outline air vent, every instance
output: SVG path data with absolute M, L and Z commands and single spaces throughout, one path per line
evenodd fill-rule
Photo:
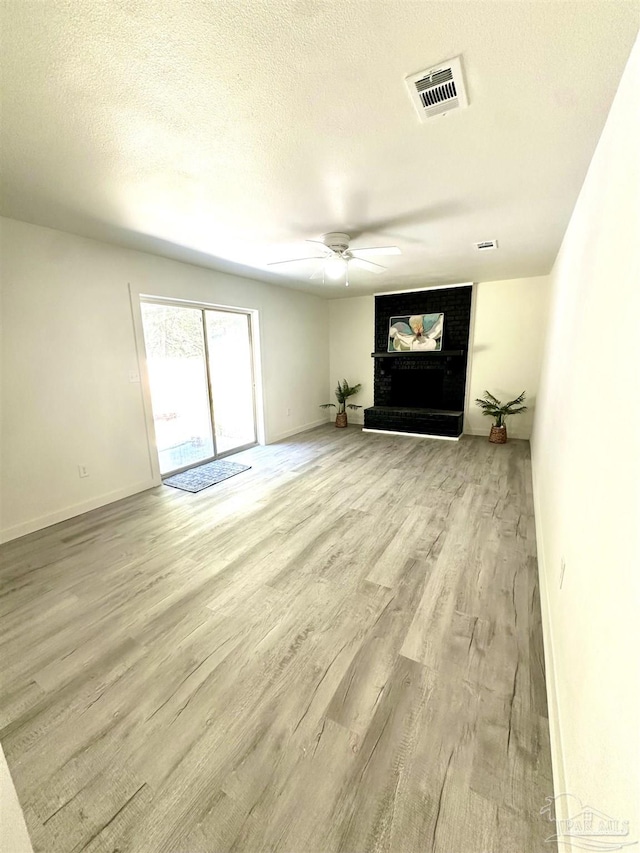
M 492 240 L 482 241 L 475 244 L 476 250 L 483 251 L 494 250 L 498 248 L 498 243 L 497 239 Z
M 468 106 L 468 102 L 463 79 L 461 57 L 456 57 L 437 66 L 410 76 L 405 79 L 410 95 L 418 113 L 420 120 L 424 122 L 431 118 Z

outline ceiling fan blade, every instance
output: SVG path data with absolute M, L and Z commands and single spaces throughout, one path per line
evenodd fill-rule
M 324 278 L 324 265 L 317 270 L 310 276 L 309 275 L 309 279 L 319 279 Z
M 378 274 L 385 272 L 387 268 L 381 265 L 362 259 L 355 257 L 350 258 L 350 263 L 359 268 Z
M 324 260 L 324 258 L 319 256 L 308 257 L 291 259 L 281 261 L 273 262 L 268 263 L 267 266 L 271 266 L 294 263 L 313 260 Z
M 442 202 L 406 212 L 386 219 L 368 220 L 366 216 L 357 221 L 345 223 L 353 243 L 366 234 L 370 235 L 386 234 L 386 237 L 395 239 L 395 232 L 398 233 L 401 229 L 419 227 L 440 219 L 453 217 L 462 212 L 461 204 L 450 202 Z M 402 240 L 412 240 L 412 236 L 402 233 Z
M 354 248 L 351 250 L 353 254 L 365 253 L 369 255 L 397 255 L 401 254 L 400 248 L 396 246 L 384 246 L 382 247 L 378 247 Z

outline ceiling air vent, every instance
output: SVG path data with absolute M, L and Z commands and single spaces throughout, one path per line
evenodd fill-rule
M 410 95 L 422 123 L 433 117 L 445 114 L 456 109 L 467 107 L 468 102 L 463 79 L 461 57 L 456 57 L 431 68 L 405 78 Z
M 498 243 L 497 239 L 494 239 L 475 243 L 475 248 L 480 251 L 494 250 L 498 248 Z

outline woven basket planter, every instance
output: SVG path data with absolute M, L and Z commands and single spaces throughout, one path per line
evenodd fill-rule
M 503 444 L 507 442 L 507 431 L 506 426 L 498 426 L 492 425 L 489 437 L 489 442 L 499 444 Z
M 342 413 L 338 413 L 336 416 L 335 426 L 339 428 L 346 428 L 348 424 L 347 420 L 347 416 L 346 412 Z

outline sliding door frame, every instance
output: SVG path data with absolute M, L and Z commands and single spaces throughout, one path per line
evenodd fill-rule
M 255 375 L 255 356 L 253 347 L 252 318 L 251 312 L 238 309 L 210 307 L 202 307 L 202 317 L 205 353 L 207 382 L 209 391 L 214 450 L 215 458 L 219 459 L 258 445 Z M 208 311 L 222 313 L 240 314 L 246 318 L 250 358 L 252 402 L 253 428 L 253 441 L 218 454 L 215 432 L 215 402 L 210 368 L 206 313 Z
M 160 474 L 161 480 L 212 461 L 216 461 L 259 445 L 256 394 L 256 375 L 253 327 L 254 312 L 242 309 L 153 296 L 140 294 L 138 302 L 200 311 L 203 340 L 207 390 L 209 401 L 209 412 L 214 454 L 198 461 Z M 250 355 L 253 427 L 254 441 L 218 454 L 215 427 L 215 406 L 211 376 L 206 319 L 206 311 L 244 315 L 247 321 Z M 155 451 L 159 467 L 159 453 L 156 440 Z M 147 359 L 146 342 L 143 335 L 145 359 Z M 155 432 L 155 422 L 152 409 L 152 418 Z M 149 389 L 152 407 L 153 403 L 150 387 Z M 142 325 L 144 333 L 144 321 Z

